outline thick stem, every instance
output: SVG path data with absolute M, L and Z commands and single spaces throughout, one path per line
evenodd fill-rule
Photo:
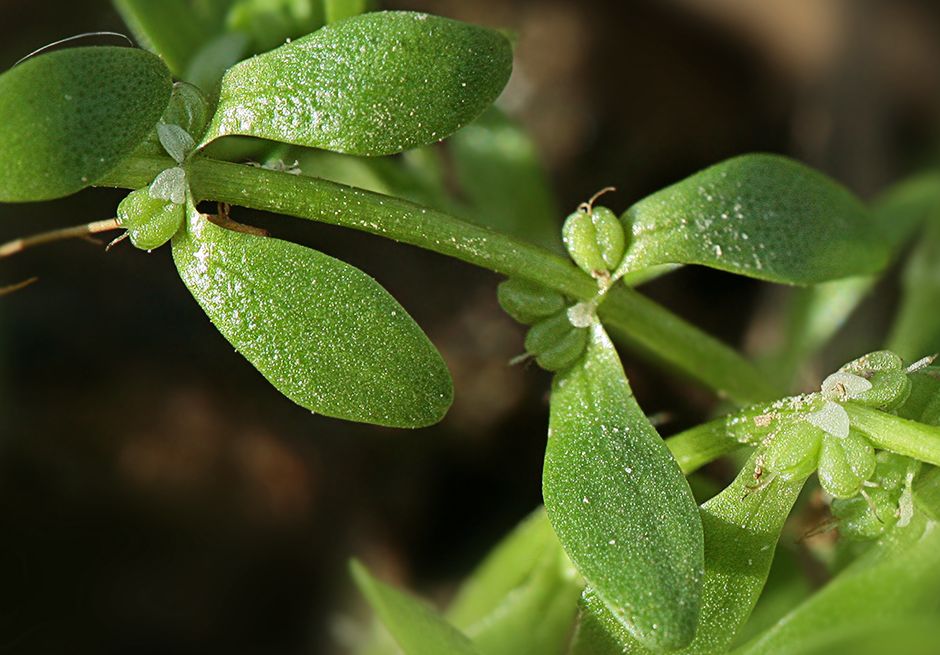
M 591 300 L 597 293 L 596 282 L 563 257 L 532 244 L 407 201 L 322 180 L 204 158 L 196 158 L 187 163 L 188 179 L 195 197 L 353 228 L 431 250 L 512 277 L 523 277 L 555 289 L 577 300 Z M 600 315 L 615 334 L 628 337 L 629 342 L 740 404 L 772 399 L 780 395 L 748 360 L 729 347 L 622 284 L 611 291 L 600 309 Z M 162 168 L 173 164 L 168 160 L 131 159 L 100 184 L 137 189 L 149 183 Z

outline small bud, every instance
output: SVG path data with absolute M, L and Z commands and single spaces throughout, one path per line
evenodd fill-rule
M 565 308 L 565 298 L 559 293 L 542 285 L 519 278 L 512 278 L 503 282 L 498 286 L 497 295 L 500 306 L 515 320 L 524 324 L 531 324 L 560 312 Z

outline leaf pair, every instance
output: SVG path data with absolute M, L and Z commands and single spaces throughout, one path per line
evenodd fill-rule
M 223 80 L 220 101 L 201 146 L 224 135 L 245 135 L 348 153 L 374 155 L 392 153 L 441 140 L 480 114 L 497 96 L 508 79 L 513 59 L 508 41 L 495 31 L 423 14 L 407 12 L 384 12 L 361 15 L 323 28 L 310 35 L 233 67 Z M 0 169 L 0 201 L 44 200 L 68 195 L 95 183 L 137 146 L 162 116 L 170 97 L 170 75 L 165 65 L 156 57 L 139 49 L 94 47 L 65 50 L 35 57 L 0 76 L 0 148 L 5 153 Z

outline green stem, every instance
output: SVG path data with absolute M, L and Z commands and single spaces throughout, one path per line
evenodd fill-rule
M 678 463 L 684 474 L 688 475 L 704 465 L 745 445 L 728 436 L 726 426 L 726 417 L 721 417 L 672 436 L 666 439 L 666 444 Z
M 353 228 L 437 252 L 512 277 L 528 278 L 578 300 L 590 300 L 598 294 L 596 282 L 563 257 L 527 242 L 397 198 L 382 195 L 318 179 L 198 157 L 187 164 L 190 185 L 196 197 Z M 626 286 L 620 284 L 610 292 L 598 313 L 615 334 L 626 335 L 629 342 L 741 404 L 776 398 L 780 395 L 751 363 L 734 350 Z M 100 184 L 137 189 L 148 184 L 170 160 L 130 159 Z
M 845 403 L 844 407 L 848 413 L 853 427 L 864 433 L 875 447 L 889 451 L 935 465 L 940 467 L 940 427 L 931 426 L 903 418 L 853 403 Z

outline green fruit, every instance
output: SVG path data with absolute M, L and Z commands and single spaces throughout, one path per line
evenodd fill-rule
M 849 436 L 839 441 L 847 463 L 856 477 L 863 481 L 870 479 L 875 472 L 877 462 L 874 449 L 869 440 L 860 432 L 851 429 Z
M 537 356 L 536 361 L 543 369 L 553 372 L 561 371 L 568 368 L 578 361 L 585 351 L 587 346 L 589 335 L 587 329 L 572 329 L 554 345 Z
M 823 431 L 798 420 L 785 426 L 772 438 L 766 449 L 764 457 L 767 469 L 785 481 L 804 480 L 816 470 L 819 459 L 820 444 L 823 437 Z
M 823 438 L 820 453 L 818 475 L 822 488 L 836 498 L 849 498 L 856 495 L 861 491 L 863 479 L 854 472 L 851 464 L 842 443 L 843 440 L 826 434 Z
M 163 199 L 151 197 L 149 188 L 144 188 L 132 192 L 122 200 L 117 209 L 117 216 L 119 224 L 126 229 L 131 243 L 137 248 L 149 251 L 159 247 L 170 240 L 179 230 L 183 223 L 185 215 L 184 206 Z
M 903 370 L 887 370 L 872 373 L 870 379 L 872 388 L 854 396 L 852 400 L 869 406 L 888 411 L 894 410 L 904 404 L 911 392 L 912 384 L 909 375 Z
M 588 340 L 588 330 L 584 328 L 577 328 L 570 323 L 566 311 L 562 311 L 552 316 L 541 320 L 531 327 L 526 336 L 525 343 L 526 351 L 536 357 L 537 363 L 547 370 L 556 371 L 566 368 L 575 362 L 584 351 Z
M 903 367 L 903 361 L 900 356 L 890 351 L 883 350 L 869 353 L 842 366 L 840 370 L 846 372 L 855 374 L 868 379 L 875 372 L 882 371 L 901 370 Z
M 590 207 L 584 206 L 568 216 L 563 227 L 563 241 L 573 261 L 583 270 L 594 277 L 608 277 L 611 271 L 618 267 L 624 256 L 626 245 L 626 237 L 622 224 L 614 212 L 605 207 Z
M 524 324 L 533 324 L 539 320 L 553 315 L 565 309 L 565 298 L 559 293 L 542 285 L 520 278 L 512 278 L 503 282 L 498 286 L 497 293 L 498 300 L 504 311 L 517 321 Z
M 898 522 L 898 500 L 900 493 L 893 494 L 889 491 L 873 487 L 868 493 L 868 500 L 860 495 L 845 499 L 834 499 L 832 505 L 832 513 L 838 521 L 839 532 L 841 536 L 854 541 L 870 540 L 877 539 Z

